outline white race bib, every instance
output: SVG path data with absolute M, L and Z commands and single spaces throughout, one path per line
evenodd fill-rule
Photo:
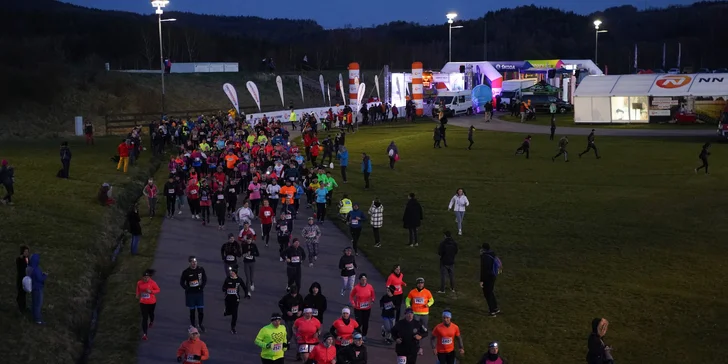
M 393 309 L 394 308 L 394 304 L 391 302 L 386 302 L 384 305 L 384 309 L 387 310 Z
M 297 314 L 298 312 L 298 306 L 292 306 L 291 309 L 291 313 L 293 314 Z
M 286 214 L 285 217 L 287 220 L 291 220 L 292 219 L 292 215 L 290 214 Z
M 449 337 L 445 337 L 441 338 L 441 344 L 444 345 L 451 345 L 453 342 L 453 338 Z
M 197 194 L 197 190 L 191 190 L 190 193 L 191 195 L 195 195 Z
M 189 286 L 192 287 L 198 287 L 200 284 L 198 280 L 194 280 L 190 282 L 189 281 Z
M 174 194 L 175 192 L 175 190 L 173 189 L 169 189 L 168 192 L 170 194 Z
M 202 196 L 201 199 L 203 201 L 208 201 L 208 197 L 206 196 Z
M 414 303 L 417 304 L 425 304 L 425 299 L 422 297 L 417 297 L 414 299 Z
M 223 195 L 218 195 L 217 198 L 219 200 L 224 200 L 225 198 L 225 196 Z
M 283 232 L 287 232 L 288 229 L 286 225 L 282 225 L 280 228 L 280 231 Z
M 359 220 L 355 219 L 352 219 L 351 221 L 351 225 L 354 226 L 358 226 L 359 224 Z
M 395 291 L 400 291 L 401 289 L 401 285 L 395 285 Z
M 195 359 L 194 360 L 194 355 L 190 354 L 188 354 L 187 357 L 187 361 L 194 361 Z
M 292 257 L 291 258 L 291 262 L 294 263 L 300 263 L 301 260 L 299 256 L 294 256 Z
M 346 264 L 345 267 L 347 270 L 352 270 L 354 269 L 354 265 L 351 263 L 348 264 Z
M 235 256 L 233 255 L 227 255 L 226 258 L 227 261 L 235 261 Z
M 366 301 L 368 302 L 361 302 L 359 306 L 360 306 L 360 309 L 366 309 L 370 307 L 370 302 Z
M 270 211 L 265 211 L 264 214 L 265 217 L 270 217 L 271 215 Z
M 299 346 L 298 351 L 300 353 L 309 353 L 309 345 L 305 344 Z
M 227 290 L 227 294 L 230 295 L 236 295 L 238 292 L 236 288 L 228 288 Z
M 347 346 L 351 344 L 351 340 L 342 339 L 341 342 L 341 346 Z
M 398 356 L 397 359 L 397 364 L 406 364 L 407 362 L 407 357 L 405 356 Z
M 233 188 L 232 188 L 230 189 L 229 190 L 230 193 L 234 193 L 237 191 Z
M 147 299 L 151 298 L 151 294 L 147 292 L 145 292 L 141 294 L 141 299 Z
M 276 343 L 272 345 L 271 346 L 271 350 L 275 352 L 279 352 L 282 351 L 283 346 L 282 343 Z
M 313 309 L 313 313 L 312 311 L 313 316 L 318 316 L 319 312 L 318 309 Z

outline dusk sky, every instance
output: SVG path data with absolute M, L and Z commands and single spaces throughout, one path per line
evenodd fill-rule
M 457 12 L 461 19 L 479 18 L 487 11 L 508 7 L 535 4 L 569 10 L 582 14 L 587 14 L 611 7 L 630 4 L 640 9 L 647 7 L 664 7 L 670 5 L 688 5 L 696 0 L 601 0 L 597 1 L 579 0 L 510 0 L 506 2 L 475 0 L 419 0 L 415 2 L 383 0 L 370 0 L 363 2 L 320 0 L 306 1 L 290 0 L 171 0 L 166 10 L 222 15 L 243 15 L 270 18 L 278 17 L 283 18 L 313 19 L 326 28 L 335 28 L 350 24 L 354 26 L 369 26 L 398 20 L 418 22 L 425 24 L 446 23 L 445 14 L 450 11 Z M 108 10 L 121 10 L 150 14 L 154 12 L 148 0 L 63 0 L 68 3 Z

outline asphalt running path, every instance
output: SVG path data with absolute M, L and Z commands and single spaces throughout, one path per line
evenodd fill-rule
M 223 264 L 220 258 L 220 247 L 227 239 L 227 233 L 237 233 L 237 223 L 228 221 L 225 231 L 218 231 L 216 225 L 203 227 L 200 221 L 190 219 L 189 212 L 186 208 L 182 215 L 176 215 L 174 219 L 166 219 L 163 224 L 153 267 L 157 270 L 154 280 L 159 284 L 161 291 L 157 296 L 156 317 L 154 327 L 149 330 L 149 341 L 139 341 L 138 364 L 175 363 L 177 347 L 186 339 L 189 325 L 189 310 L 185 307 L 184 292 L 179 283 L 181 272 L 188 267 L 188 256 L 193 255 L 197 257 L 199 265 L 205 268 L 208 278 L 205 294 L 205 314 L 203 323 L 207 331 L 200 336 L 211 352 L 208 364 L 236 363 L 260 363 L 260 349 L 254 345 L 254 339 L 261 327 L 268 324 L 271 313 L 279 311 L 278 302 L 285 293 L 286 282 L 285 263 L 278 260 L 278 246 L 273 235 L 268 249 L 262 242 L 258 243 L 261 256 L 257 259 L 255 291 L 251 300 L 241 300 L 236 336 L 230 333 L 230 317 L 223 317 L 224 297 L 221 288 L 225 277 Z M 321 327 L 328 329 L 349 299 L 339 295 L 341 284 L 339 276 L 338 261 L 344 247 L 349 246 L 349 238 L 329 221 L 321 226 L 322 233 L 318 260 L 312 268 L 303 266 L 302 283 L 304 297 L 313 281 L 318 281 L 328 301 L 328 308 Z M 380 334 L 381 319 L 378 304 L 371 316 L 369 337 L 367 344 L 370 364 L 395 363 L 397 359 L 392 346 L 383 345 Z M 357 259 L 357 273 L 367 273 L 369 282 L 374 288 L 378 299 L 384 292 L 385 280 L 364 256 L 360 255 Z M 294 237 L 301 238 L 300 231 L 312 210 L 303 208 L 294 225 Z M 429 364 L 435 363 L 435 359 L 430 350 L 425 350 L 418 363 Z M 286 362 L 294 362 L 296 351 L 292 349 L 286 353 Z M 254 221 L 255 232 L 260 234 L 260 225 Z M 139 322 L 140 316 L 127 318 L 132 322 Z
M 492 122 L 486 122 L 483 114 L 478 115 L 453 117 L 448 119 L 448 125 L 450 125 L 468 128 L 472 125 L 479 130 L 485 130 L 501 132 L 506 132 L 526 134 L 550 134 L 550 126 L 542 125 L 535 125 L 524 123 L 509 122 L 498 119 L 496 114 Z M 716 131 L 713 129 L 666 129 L 662 130 L 648 129 L 628 129 L 596 128 L 596 135 L 602 136 L 645 137 L 697 137 L 716 138 Z M 565 127 L 557 126 L 556 131 L 556 135 L 585 136 L 589 134 L 593 128 L 588 126 L 584 127 Z

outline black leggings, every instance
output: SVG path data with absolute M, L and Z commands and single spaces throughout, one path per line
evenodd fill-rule
M 290 241 L 290 236 L 278 236 L 277 241 L 278 239 L 279 249 L 279 254 L 282 258 L 283 257 L 283 253 L 288 247 L 288 245 Z
M 270 198 L 269 201 L 270 206 L 274 212 L 274 214 L 277 210 L 279 200 L 276 198 Z
M 251 210 L 254 214 L 254 216 L 257 216 L 259 214 L 260 200 L 261 199 L 251 199 L 250 202 L 250 206 Z
M 437 358 L 440 364 L 453 364 L 455 363 L 456 355 L 455 357 L 455 352 L 454 350 L 448 353 L 439 353 L 437 354 Z
M 210 206 L 201 206 L 200 208 L 202 216 L 202 220 L 204 221 L 207 221 L 209 224 L 210 218 Z
M 703 158 L 700 158 L 702 162 L 702 165 L 697 168 L 696 167 L 696 172 L 701 169 L 704 168 L 705 170 L 705 174 L 708 174 L 708 159 L 705 157 L 701 157 Z
M 408 228 L 409 234 L 409 244 L 417 244 L 418 242 L 418 235 L 417 228 Z
M 217 217 L 218 225 L 221 226 L 225 226 L 226 218 L 224 211 L 221 212 L 219 209 L 217 212 Z
M 148 330 L 148 325 L 150 322 L 153 323 L 155 318 L 155 312 L 156 304 L 146 304 L 140 303 L 140 309 L 142 317 L 141 324 L 143 333 L 146 335 Z
M 231 329 L 235 329 L 236 327 L 237 322 L 238 318 L 238 314 L 239 302 L 237 302 L 237 299 L 231 298 L 226 298 L 225 307 L 226 305 L 226 313 L 227 313 L 232 316 L 231 317 L 231 323 L 230 325 Z M 228 300 L 233 300 L 229 302 L 228 301 Z
M 326 214 L 326 203 L 317 203 L 317 209 L 316 213 L 317 215 L 318 221 L 323 222 Z
M 233 196 L 235 197 L 228 197 L 227 200 L 228 204 L 227 208 L 227 212 L 231 214 L 235 211 L 237 203 L 237 196 Z
M 403 300 L 403 294 L 398 294 L 400 295 L 396 295 L 392 296 L 392 300 L 395 308 L 395 321 L 399 321 L 400 319 L 400 315 L 401 307 Z
M 174 215 L 175 210 L 175 206 L 176 196 L 171 197 L 167 196 L 166 199 L 167 214 L 171 216 Z
M 364 310 L 354 309 L 355 320 L 359 323 L 362 336 L 366 337 L 368 332 L 369 326 L 369 322 L 371 310 Z
M 358 243 L 362 230 L 361 228 L 350 228 L 350 232 L 352 239 L 352 243 L 354 252 L 358 254 Z
M 341 172 L 342 180 L 345 182 L 347 182 L 347 166 L 341 166 Z
M 195 321 L 195 312 L 197 312 L 198 324 L 202 326 L 204 315 L 204 309 L 202 308 L 198 308 L 194 309 L 190 309 L 189 312 L 189 317 L 191 326 L 196 326 Z
M 264 238 L 266 246 L 267 245 L 269 244 L 270 234 L 270 233 L 272 229 L 272 224 L 262 224 L 262 234 Z
M 196 215 L 200 214 L 200 201 L 197 199 L 188 199 L 188 202 L 190 209 L 192 215 Z
M 375 244 L 379 244 L 381 243 L 380 232 L 380 228 L 373 228 L 373 232 Z

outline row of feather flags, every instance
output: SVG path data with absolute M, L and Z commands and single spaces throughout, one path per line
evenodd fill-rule
M 240 105 L 236 89 L 230 82 L 223 85 L 223 90 L 233 105 L 238 114 L 240 114 L 239 105 Z M 256 84 L 251 81 L 246 81 L 246 88 L 255 102 L 260 112 L 262 112 L 260 94 Z M 331 94 L 329 84 L 325 85 L 324 79 L 323 75 L 319 75 L 319 80 L 323 101 L 325 104 L 328 96 L 328 102 L 331 106 Z M 355 83 L 357 91 L 357 110 L 361 105 L 361 101 L 366 90 L 365 83 L 360 83 L 357 77 Z M 285 100 L 283 90 L 283 82 L 281 76 L 276 76 L 276 83 L 282 105 L 285 109 Z M 346 105 L 346 95 L 344 89 L 343 77 L 340 73 L 338 82 L 343 104 Z M 302 100 L 305 104 L 305 97 L 303 89 L 303 78 L 299 74 L 298 79 Z M 380 98 L 379 82 L 378 75 L 375 75 L 374 80 L 377 97 Z

